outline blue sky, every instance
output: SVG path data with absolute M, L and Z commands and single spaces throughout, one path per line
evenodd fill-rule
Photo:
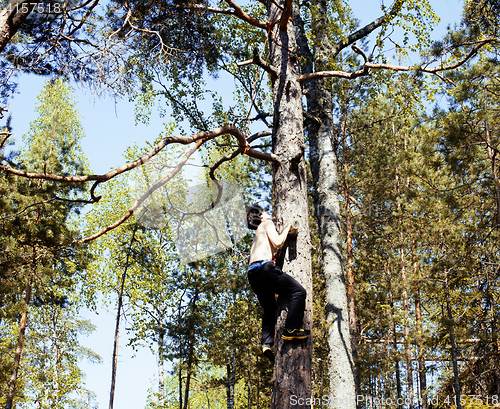
M 77 90 L 76 96 L 79 102 L 77 107 L 83 118 L 86 136 L 82 143 L 84 151 L 89 159 L 93 173 L 106 173 L 109 169 L 123 164 L 122 154 L 126 148 L 134 144 L 144 145 L 146 141 L 152 141 L 164 130 L 163 123 L 169 118 L 159 118 L 155 112 L 149 125 L 135 124 L 133 105 L 126 100 L 96 99 L 89 91 Z M 157 386 L 152 383 L 156 373 L 156 359 L 149 349 L 145 348 L 137 352 L 135 358 L 132 349 L 127 347 L 122 324 L 122 336 L 120 340 L 120 352 L 115 400 L 115 408 L 120 409 L 144 407 L 148 388 Z M 97 325 L 97 331 L 86 339 L 82 339 L 81 343 L 101 355 L 103 363 L 99 365 L 82 364 L 82 369 L 87 373 L 87 388 L 95 392 L 100 409 L 108 407 L 111 372 L 111 359 L 114 329 L 114 312 L 101 309 L 97 315 L 88 311 L 84 312 L 83 317 L 90 319 Z M 36 118 L 34 108 L 45 79 L 38 77 L 23 77 L 20 83 L 19 94 L 15 95 L 9 104 L 9 111 L 13 116 L 12 124 L 14 133 L 18 138 L 28 130 L 30 122 Z M 462 0 L 430 0 L 436 12 L 443 20 L 436 30 L 436 39 L 443 34 L 447 24 L 459 21 Z M 361 20 L 361 25 L 367 24 L 380 14 L 380 0 L 355 0 L 350 2 L 355 15 Z M 220 89 L 227 89 L 227 82 L 221 81 Z M 227 91 L 227 99 L 231 95 Z

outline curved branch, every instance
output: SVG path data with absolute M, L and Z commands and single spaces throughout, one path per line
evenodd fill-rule
M 101 175 L 67 176 L 62 176 L 51 174 L 47 174 L 28 172 L 13 168 L 6 165 L 0 164 L 0 169 L 15 175 L 31 179 L 39 179 L 67 183 L 75 183 L 92 181 L 105 182 L 123 173 L 140 166 L 153 157 L 169 144 L 176 143 L 187 145 L 202 140 L 209 140 L 224 134 L 230 134 L 236 137 L 242 150 L 247 146 L 247 142 L 242 132 L 233 125 L 225 125 L 210 131 L 203 131 L 189 137 L 175 136 L 170 136 L 163 139 L 146 153 L 136 160 L 123 165 L 112 170 L 105 174 Z M 278 160 L 275 155 L 249 149 L 246 154 L 255 158 L 270 161 L 277 162 Z
M 233 159 L 241 153 L 241 149 L 237 149 L 233 153 L 220 158 L 215 162 L 210 167 L 209 175 L 211 179 L 215 181 L 215 172 L 217 168 L 225 162 L 229 161 Z M 261 131 L 247 138 L 247 144 L 259 138 L 272 135 L 272 131 Z M 251 149 L 250 147 L 246 150 Z
M 4 146 L 9 137 L 13 134 L 5 130 L 5 132 L 0 132 L 0 136 L 4 136 L 4 137 L 0 143 L 0 148 L 1 150 Z
M 198 137 L 194 146 L 188 150 L 181 160 L 171 173 L 150 187 L 130 208 L 120 219 L 103 229 L 99 232 L 85 238 L 74 240 L 78 243 L 85 243 L 93 240 L 112 230 L 128 220 L 146 199 L 155 191 L 166 184 L 177 174 L 187 161 L 192 154 L 207 141 L 224 134 L 230 134 L 236 137 L 240 146 L 238 153 L 243 152 L 249 156 L 256 158 L 275 162 L 279 162 L 277 155 L 256 151 L 249 147 L 248 143 L 258 137 L 265 136 L 268 132 L 262 132 L 254 135 L 247 140 L 239 129 L 231 125 L 227 125 L 210 132 L 201 132 L 189 138 L 176 137 L 185 140 L 193 138 L 200 135 L 204 137 Z M 221 188 L 219 188 L 218 200 L 220 200 L 221 192 Z M 142 157 L 133 163 L 140 161 Z
M 93 240 L 112 230 L 120 225 L 130 218 L 133 214 L 148 197 L 155 191 L 166 184 L 170 180 L 177 174 L 190 157 L 205 141 L 204 139 L 198 141 L 192 148 L 188 150 L 179 163 L 172 172 L 149 188 L 131 207 L 119 220 L 103 229 L 99 232 L 85 238 L 75 240 L 76 243 L 85 243 Z
M 256 27 L 264 29 L 268 29 L 268 23 L 260 21 L 259 19 L 249 16 L 248 14 L 244 12 L 240 5 L 236 4 L 233 0 L 225 0 L 228 5 L 234 9 L 234 15 L 246 22 Z
M 365 59 L 365 62 L 362 69 L 351 73 L 343 71 L 322 71 L 309 74 L 301 75 L 297 81 L 302 82 L 314 79 L 336 77 L 340 78 L 353 79 L 363 75 L 367 75 L 369 69 L 383 69 L 406 72 L 413 71 L 433 74 L 454 69 L 459 67 L 475 56 L 482 47 L 488 44 L 494 43 L 498 43 L 497 39 L 490 38 L 478 42 L 462 59 L 452 64 L 431 68 L 425 68 L 419 65 L 407 66 L 400 66 L 382 63 L 378 64 L 367 61 L 366 55 L 362 54 Z
M 386 21 L 388 21 L 395 17 L 400 10 L 404 1 L 398 0 L 394 2 L 393 6 L 389 12 L 383 16 L 378 18 L 364 27 L 353 33 L 348 36 L 345 40 L 338 43 L 333 47 L 332 54 L 334 58 L 344 49 L 350 45 L 363 38 L 381 26 Z

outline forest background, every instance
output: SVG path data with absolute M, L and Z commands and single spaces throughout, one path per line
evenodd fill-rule
M 84 116 L 91 118 L 92 126 L 87 125 L 84 120 L 83 122 L 87 136 L 82 141 L 83 150 L 90 159 L 90 165 L 93 170 L 98 173 L 108 169 L 94 169 L 93 166 L 104 166 L 111 167 L 120 162 L 120 158 L 110 160 L 111 163 L 105 163 L 105 159 L 110 159 L 110 154 L 111 150 L 115 154 L 119 151 L 123 152 L 124 149 L 117 148 L 119 146 L 128 147 L 132 146 L 134 141 L 152 140 L 152 137 L 146 137 L 152 133 L 156 137 L 159 132 L 151 130 L 157 126 L 158 131 L 161 127 L 153 122 L 148 126 L 136 128 L 134 122 L 135 121 L 123 121 L 120 113 L 122 102 L 117 102 L 117 116 L 118 120 L 114 125 L 109 125 L 109 129 L 106 129 L 106 126 L 101 119 L 102 114 L 102 110 L 98 109 L 100 114 L 94 118 L 92 113 L 95 113 L 96 109 L 95 107 L 101 103 L 97 101 L 96 105 L 90 104 L 88 105 L 92 108 L 87 111 L 88 108 L 81 109 L 81 105 L 77 108 Z M 32 110 L 25 108 L 36 105 L 33 103 L 27 102 L 23 99 L 19 99 L 16 95 L 13 100 L 14 103 L 10 104 L 9 114 L 10 112 L 13 116 L 13 120 L 11 124 L 13 130 L 15 134 L 22 134 L 28 131 L 22 127 L 24 126 L 17 122 L 16 112 L 23 112 L 22 117 L 22 122 L 24 125 L 32 121 L 26 113 L 32 111 Z M 115 128 L 117 122 L 119 123 L 123 130 L 119 132 L 119 145 L 116 141 L 112 142 L 108 148 L 101 144 L 103 134 L 111 134 L 111 128 Z M 93 136 L 97 137 L 102 148 L 99 150 L 105 153 L 102 157 L 102 159 L 92 159 L 92 148 L 86 148 L 86 142 L 91 146 L 95 146 L 96 141 L 92 140 Z M 449 9 L 458 11 L 459 8 L 454 5 L 451 1 L 439 2 L 439 6 L 446 8 L 446 10 L 442 12 L 443 15 L 450 16 Z M 128 120 L 135 119 L 135 115 L 128 106 L 123 108 L 126 113 L 125 115 Z M 354 15 L 363 20 L 362 13 L 357 13 L 355 2 L 352 5 L 354 11 Z M 363 5 L 359 10 L 364 9 L 364 11 L 369 13 L 368 16 L 372 16 L 375 14 L 369 10 Z M 27 95 L 29 91 L 23 91 L 23 87 L 24 79 L 21 82 L 21 95 Z M 142 369 L 134 369 L 134 371 L 140 371 L 140 377 L 145 380 L 146 378 Z M 80 99 L 85 98 L 89 101 L 89 95 L 84 93 L 77 98 Z M 105 375 L 105 371 L 99 370 L 99 373 L 109 379 L 109 374 Z M 15 104 L 18 99 L 22 108 L 18 110 Z M 112 108 L 107 112 L 111 112 L 107 116 L 112 117 L 115 115 Z M 118 368 L 118 374 L 124 369 L 119 369 L 124 365 L 120 361 Z M 33 87 L 29 85 L 30 93 L 34 96 Z M 110 353 L 108 352 L 99 352 L 104 357 Z M 448 23 L 455 21 L 458 21 L 458 18 L 452 18 Z M 117 388 L 117 400 L 121 394 Z M 437 14 L 440 15 L 439 7 L 436 7 Z M 131 403 L 130 398 L 126 398 L 129 405 Z M 99 330 L 100 338 L 103 331 Z M 114 100 L 109 106 L 114 106 Z M 39 88 L 35 93 L 39 95 Z M 100 164 L 99 165 L 94 161 L 98 160 Z M 123 372 L 121 374 L 121 376 L 126 377 Z M 438 34 L 439 35 L 443 35 L 444 31 Z M 153 370 L 149 370 L 149 374 L 153 372 Z M 92 379 L 96 379 L 96 377 L 92 375 Z M 134 383 L 138 380 L 135 377 Z M 98 381 L 102 384 L 105 381 Z M 104 407 L 104 402 L 100 404 Z M 102 344 L 101 339 L 98 343 Z M 140 132 L 141 136 L 137 137 Z M 130 134 L 130 138 L 126 136 Z M 127 387 L 127 389 L 131 389 L 131 387 Z M 82 338 L 82 343 L 85 343 Z M 156 361 L 154 365 L 156 368 Z M 118 399 L 116 402 L 118 406 Z M 145 403 L 143 399 L 142 404 Z M 112 140 L 111 138 L 107 139 L 108 140 Z

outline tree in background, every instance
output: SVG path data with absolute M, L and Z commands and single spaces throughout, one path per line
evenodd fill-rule
M 8 387 L 2 393 L 6 407 L 11 407 L 14 398 L 26 333 L 29 307 L 33 299 L 43 304 L 61 304 L 77 286 L 77 274 L 83 270 L 85 265 L 84 248 L 72 246 L 61 246 L 62 242 L 76 233 L 71 219 L 79 212 L 81 204 L 75 197 L 85 189 L 79 185 L 61 185 L 49 181 L 6 178 L 3 183 L 9 182 L 11 189 L 9 196 L 2 198 L 5 204 L 2 220 L 2 239 L 5 243 L 2 267 L 2 282 L 15 283 L 18 291 L 5 294 L 5 315 L 1 320 L 8 326 L 19 319 L 15 356 L 10 352 L 13 363 Z M 79 174 L 88 171 L 85 158 L 79 145 L 83 132 L 69 87 L 61 79 L 48 83 L 39 98 L 39 118 L 32 123 L 29 133 L 24 138 L 25 146 L 15 161 L 16 165 L 28 171 L 44 173 Z

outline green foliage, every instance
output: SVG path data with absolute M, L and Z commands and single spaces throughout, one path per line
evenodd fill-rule
M 339 153 L 343 171 L 342 178 L 348 180 L 352 214 L 358 331 L 362 335 L 358 348 L 362 393 L 374 396 L 396 397 L 398 380 L 404 397 L 408 394 L 404 341 L 405 325 L 410 327 L 410 345 L 413 356 L 421 355 L 428 359 L 425 370 L 440 379 L 426 391 L 441 402 L 447 396 L 455 396 L 450 348 L 452 327 L 459 354 L 458 364 L 463 394 L 493 395 L 498 385 L 487 373 L 498 373 L 496 363 L 498 351 L 490 344 L 497 339 L 497 303 L 492 295 L 497 290 L 494 279 L 498 272 L 498 216 L 496 162 L 495 155 L 498 145 L 496 72 L 489 63 L 480 63 L 463 74 L 457 73 L 454 78 L 457 85 L 449 94 L 449 109 L 436 109 L 432 117 L 425 115 L 410 77 L 399 77 L 385 84 L 386 95 L 357 100 L 364 104 L 351 111 L 348 98 L 343 106 L 347 115 L 345 141 Z M 414 303 L 417 292 L 423 307 L 422 316 L 423 333 L 418 334 Z M 446 313 L 445 280 L 449 281 L 451 320 Z M 404 291 L 409 294 L 409 322 L 405 321 Z M 402 268 L 406 270 L 406 281 L 402 279 Z M 418 375 L 414 362 L 413 379 Z
M 62 307 L 73 294 L 78 284 L 79 275 L 84 271 L 88 255 L 84 249 L 70 242 L 77 234 L 72 217 L 81 209 L 81 203 L 68 200 L 85 190 L 80 186 L 56 184 L 52 182 L 31 180 L 3 174 L 0 183 L 2 192 L 8 191 L 9 195 L 2 195 L 2 213 L 0 221 L 0 241 L 4 250 L 0 257 L 0 327 L 6 338 L 2 343 L 2 378 L 10 378 L 15 347 L 19 333 L 19 316 L 26 310 L 29 318 L 25 345 L 20 345 L 36 364 L 27 359 L 21 361 L 21 374 L 17 384 L 19 400 L 30 402 L 30 397 L 48 389 L 40 385 L 43 370 L 49 370 L 40 352 L 47 349 L 47 340 L 39 333 L 46 330 L 49 311 L 59 316 L 63 312 Z M 39 98 L 37 109 L 39 116 L 31 125 L 20 154 L 11 158 L 22 169 L 47 173 L 80 174 L 88 170 L 79 142 L 83 136 L 83 130 L 73 100 L 71 88 L 62 80 L 55 80 L 46 84 Z M 81 386 L 82 375 L 78 370 L 76 361 L 81 354 L 74 349 L 63 354 L 57 370 L 68 375 L 65 380 L 60 380 L 61 394 L 55 396 L 62 399 Z M 63 330 L 51 336 L 53 341 L 70 344 L 77 349 L 76 337 L 78 330 L 67 327 L 85 324 L 67 317 Z M 5 400 L 6 389 L 2 389 L 0 397 Z M 70 314 L 76 314 L 76 303 Z M 5 381 L 2 388 L 9 385 Z M 32 366 L 37 368 L 31 373 Z
M 81 360 L 88 360 L 95 363 L 100 362 L 100 357 L 90 350 L 82 346 L 79 339 L 82 335 L 86 336 L 95 330 L 95 326 L 88 321 L 76 317 L 78 310 L 75 304 L 60 307 L 55 305 L 37 305 L 32 308 L 30 318 L 32 323 L 27 334 L 28 341 L 25 348 L 22 371 L 22 375 L 20 381 L 23 385 L 23 402 L 18 402 L 18 407 L 31 408 L 33 402 L 39 402 L 42 407 L 50 407 L 81 408 L 88 402 L 90 392 L 85 388 L 84 375 L 79 367 Z

